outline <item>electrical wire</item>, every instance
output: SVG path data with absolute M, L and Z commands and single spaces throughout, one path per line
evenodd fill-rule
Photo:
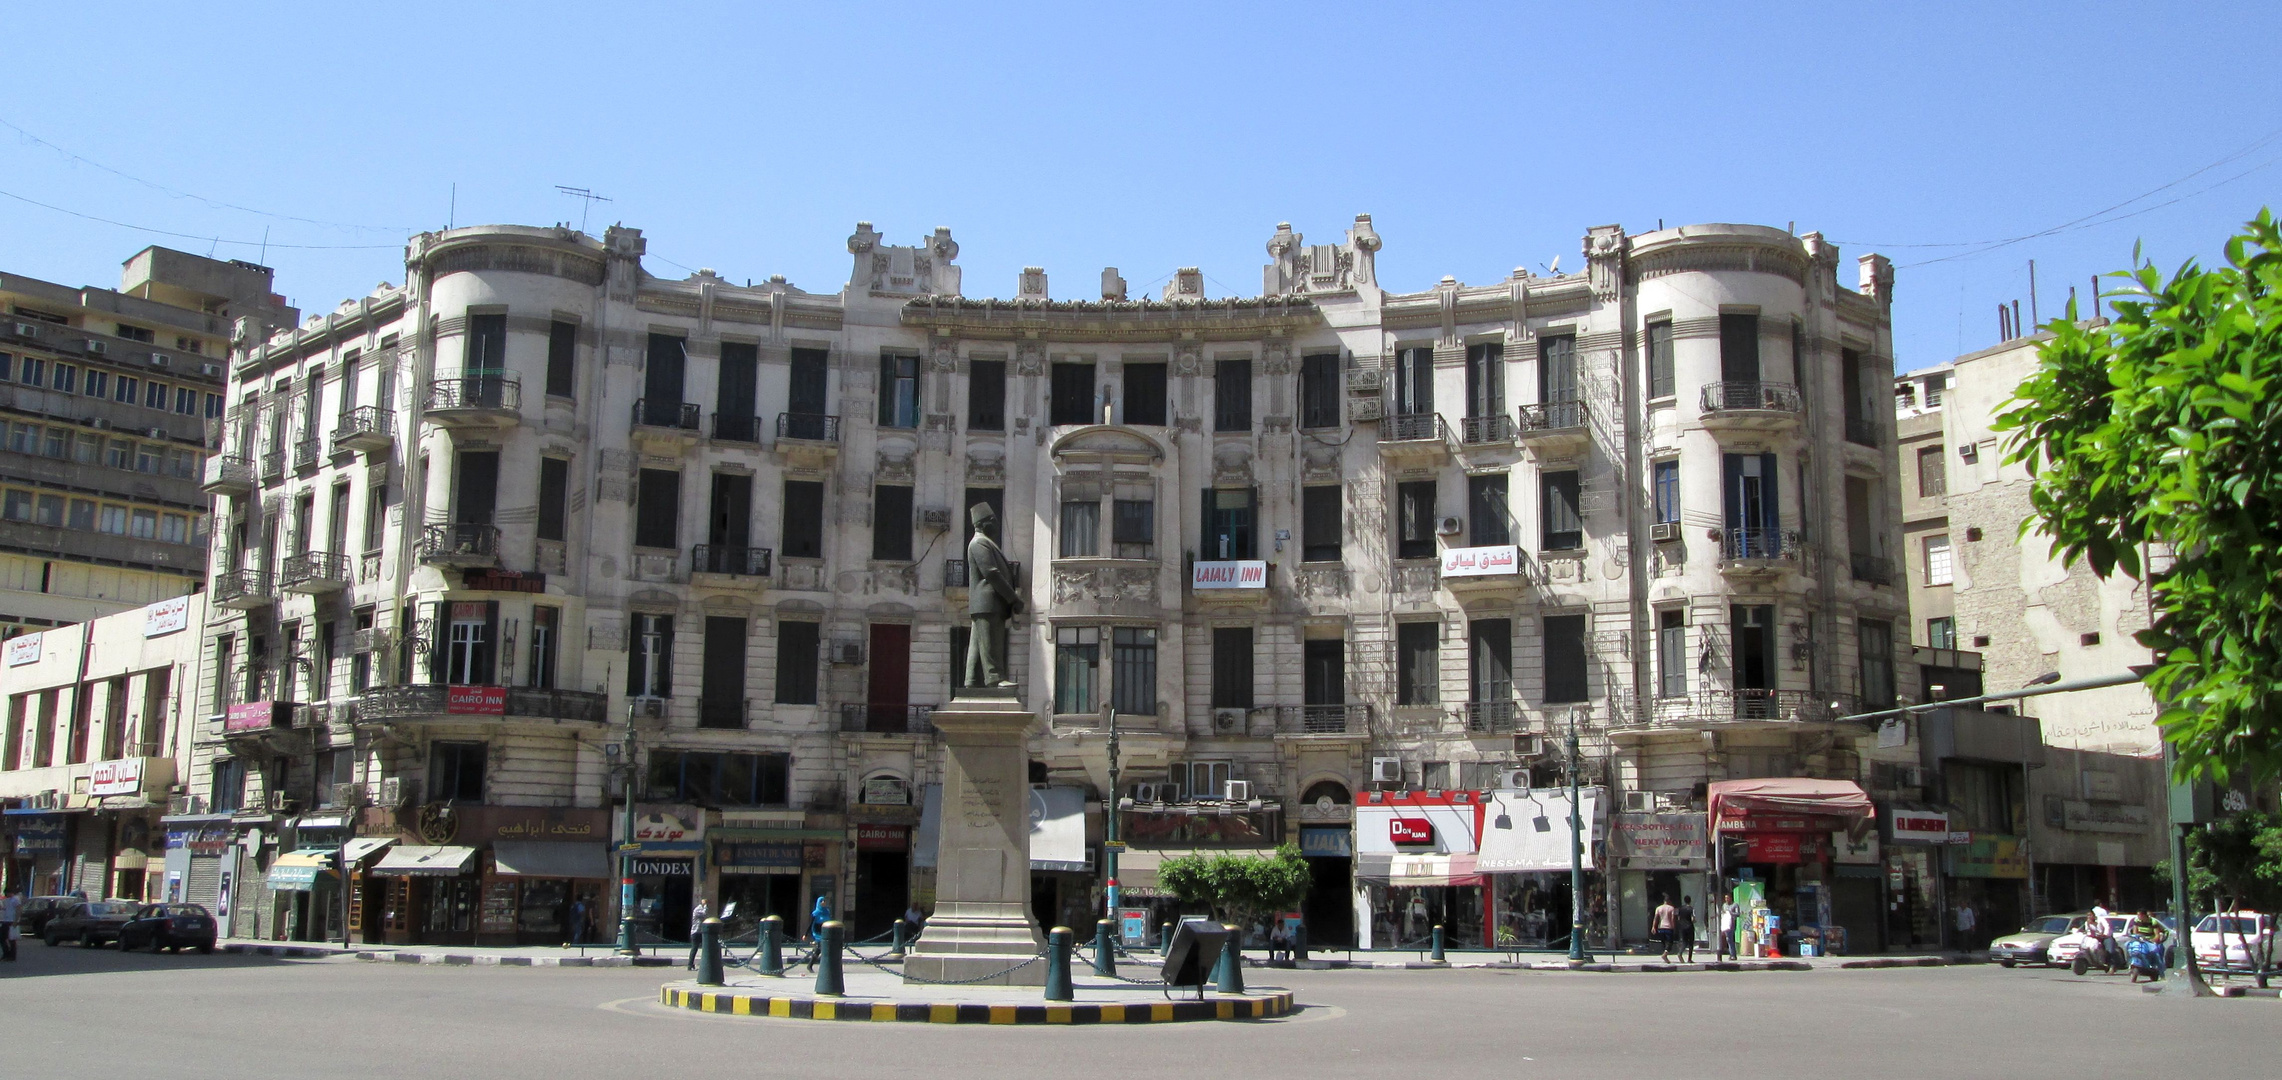
M 400 248 L 400 244 L 337 245 L 316 244 L 291 244 L 257 240 L 236 240 L 220 238 L 209 234 L 200 234 L 153 228 L 72 210 L 0 189 L 0 196 L 74 217 L 146 233 L 248 247 L 302 250 L 390 250 Z

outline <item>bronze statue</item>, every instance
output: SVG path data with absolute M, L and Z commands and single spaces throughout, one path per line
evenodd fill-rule
M 1011 563 L 1005 557 L 995 537 L 996 527 L 995 514 L 988 504 L 978 503 L 969 509 L 974 531 L 968 545 L 970 636 L 962 686 L 1008 691 L 1015 687 L 1006 667 L 1007 624 L 1010 618 L 1021 610 L 1022 604 Z

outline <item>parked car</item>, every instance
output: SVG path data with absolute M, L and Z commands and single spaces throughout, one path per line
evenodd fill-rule
M 2086 912 L 2042 916 L 2034 919 L 2019 932 L 1998 938 L 1990 944 L 1990 957 L 2004 967 L 2012 967 L 2018 964 L 2045 964 L 2051 962 L 2051 947 L 2058 938 L 2081 929 L 2088 916 Z
M 79 897 L 64 895 L 60 896 L 35 896 L 24 900 L 19 911 L 20 932 L 26 937 L 35 937 L 40 935 L 48 921 L 82 901 Z
M 2275 916 L 2244 910 L 2208 914 L 2194 926 L 2193 943 L 2198 964 L 2207 969 L 2243 971 L 2254 971 L 2261 965 L 2272 966 L 2275 961 Z
M 202 953 L 212 953 L 218 938 L 217 924 L 207 909 L 200 905 L 183 903 L 143 905 L 118 931 L 119 948 L 123 951 L 145 946 L 158 950 L 195 948 Z
M 40 936 L 49 947 L 66 940 L 74 940 L 84 947 L 95 947 L 107 940 L 117 941 L 120 928 L 133 917 L 139 906 L 133 902 L 121 900 L 79 901 L 62 913 L 48 920 Z

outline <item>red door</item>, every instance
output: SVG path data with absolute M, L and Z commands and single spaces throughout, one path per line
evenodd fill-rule
M 870 627 L 867 728 L 876 732 L 903 732 L 907 726 L 910 674 L 910 626 L 903 624 L 874 624 Z

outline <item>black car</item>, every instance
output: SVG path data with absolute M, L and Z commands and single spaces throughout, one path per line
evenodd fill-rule
M 218 933 L 216 921 L 203 906 L 185 903 L 143 905 L 116 933 L 121 951 L 147 946 L 159 950 L 195 948 L 202 953 L 211 953 L 216 945 Z
M 51 947 L 65 940 L 76 940 L 84 947 L 94 947 L 108 940 L 116 940 L 121 927 L 134 917 L 139 905 L 123 900 L 82 901 L 48 920 L 41 933 L 42 940 Z
M 66 895 L 54 896 L 33 896 L 23 901 L 19 910 L 19 921 L 21 933 L 25 936 L 38 936 L 44 929 L 47 922 L 81 902 L 82 898 Z

